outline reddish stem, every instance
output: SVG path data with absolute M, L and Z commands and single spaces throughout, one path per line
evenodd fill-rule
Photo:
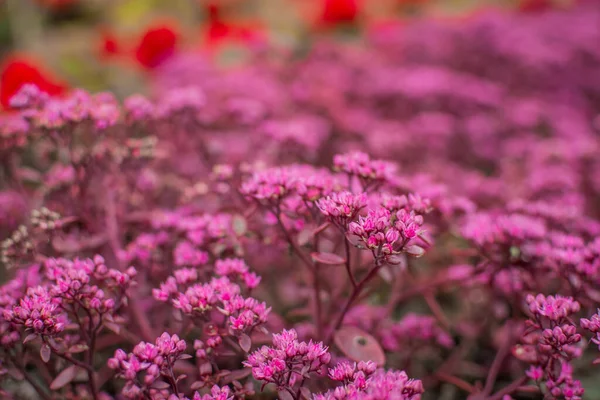
M 490 400 L 501 400 L 505 395 L 509 395 L 515 391 L 529 379 L 525 376 L 524 376 L 514 381 L 509 385 L 492 396 L 487 399 Z
M 448 374 L 444 372 L 437 372 L 435 375 L 436 378 L 442 381 L 452 384 L 461 389 L 469 393 L 473 393 L 476 392 L 476 388 L 472 385 L 465 381 L 455 376 Z
M 376 264 L 362 280 L 357 283 L 338 317 L 333 326 L 333 328 L 329 334 L 327 339 L 325 342 L 326 344 L 330 344 L 333 338 L 334 333 L 340 328 L 347 313 L 354 302 L 358 297 L 362 291 L 365 285 L 375 276 L 382 265 L 380 261 L 376 258 Z

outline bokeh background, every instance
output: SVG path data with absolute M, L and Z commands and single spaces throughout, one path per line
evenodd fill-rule
M 0 112 L 10 112 L 9 101 L 24 83 L 33 83 L 47 93 L 59 96 L 76 87 L 92 92 L 109 91 L 121 99 L 138 92 L 166 104 L 199 100 L 185 90 L 169 98 L 167 89 L 188 85 L 200 87 L 210 101 L 201 117 L 216 121 L 204 131 L 216 160 L 240 165 L 250 153 L 274 166 L 295 161 L 329 164 L 333 153 L 360 148 L 380 158 L 397 160 L 411 180 L 407 185 L 447 201 L 447 210 L 469 210 L 474 202 L 492 207 L 522 198 L 532 202 L 542 199 L 557 207 L 566 204 L 596 219 L 600 213 L 600 164 L 597 155 L 600 121 L 600 0 L 65 0 L 0 0 Z M 167 182 L 183 193 L 204 190 L 190 184 L 209 175 L 199 161 L 187 131 L 180 137 L 170 136 L 172 156 L 159 171 L 176 171 L 180 178 Z M 587 363 L 579 373 L 590 399 L 600 399 L 597 375 Z M 162 175 L 140 174 L 139 185 L 152 189 Z M 442 237 L 438 262 L 455 243 Z M 243 71 L 239 75 L 214 73 L 214 68 Z M 142 187 L 136 199 L 142 209 L 146 195 Z M 487 349 L 476 356 L 486 363 L 491 357 Z M 340 50 L 345 45 L 367 51 L 354 53 Z M 591 12 L 573 11 L 582 2 Z M 319 50 L 323 42 L 342 44 Z M 480 370 L 474 368 L 465 372 L 479 378 Z M 354 82 L 353 76 L 361 76 L 369 82 Z M 491 17 L 474 24 L 491 9 Z
M 128 94 L 147 91 L 148 71 L 157 66 L 141 62 L 136 53 L 148 32 L 163 27 L 175 35 L 174 40 L 157 35 L 146 44 L 156 52 L 163 48 L 173 49 L 173 53 L 190 52 L 204 53 L 213 62 L 225 67 L 244 63 L 249 55 L 262 46 L 272 51 L 301 52 L 323 36 L 349 41 L 360 42 L 370 33 L 392 25 L 407 24 L 420 19 L 461 19 L 491 8 L 501 9 L 506 12 L 529 13 L 540 12 L 550 8 L 568 8 L 576 4 L 574 0 L 102 0 L 3 0 L 0 4 L 0 56 L 4 72 L 3 91 L 13 92 L 17 81 L 26 80 L 27 72 L 13 72 L 11 76 L 6 76 L 6 68 L 12 61 L 25 59 L 49 81 L 71 87 L 81 87 L 92 91 L 111 90 L 121 97 Z M 173 54 L 167 54 L 154 64 L 161 63 Z

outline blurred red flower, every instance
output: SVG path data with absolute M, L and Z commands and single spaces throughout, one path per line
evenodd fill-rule
M 357 18 L 359 13 L 359 7 L 358 0 L 322 0 L 322 7 L 321 11 L 320 22 L 328 25 L 333 24 L 354 22 Z
M 121 45 L 119 42 L 119 40 L 115 34 L 109 31 L 104 31 L 101 33 L 100 44 L 100 56 L 103 58 L 110 58 L 121 53 Z
M 77 3 L 77 0 L 38 0 L 38 4 L 39 3 L 43 6 L 45 6 L 54 9 L 58 9 L 66 7 L 74 4 Z
M 9 101 L 19 90 L 25 84 L 34 84 L 42 91 L 47 93 L 51 96 L 59 96 L 66 92 L 67 88 L 65 84 L 59 82 L 50 74 L 44 71 L 43 67 L 31 60 L 22 58 L 13 58 L 4 63 L 0 73 L 0 104 L 6 109 L 10 108 Z
M 204 35 L 205 37 L 205 44 L 210 48 L 218 47 L 223 44 L 234 43 L 246 45 L 254 43 L 259 43 L 265 40 L 265 36 L 261 24 L 257 23 L 242 23 L 230 21 L 226 21 L 221 15 L 219 6 L 210 3 L 207 7 L 208 19 L 208 25 Z
M 521 12 L 539 12 L 547 10 L 553 8 L 553 2 L 550 0 L 520 0 L 518 8 Z
M 136 47 L 135 52 L 135 57 L 140 64 L 146 68 L 151 69 L 158 66 L 175 53 L 179 36 L 178 30 L 174 25 L 165 23 L 155 25 L 147 29 L 141 38 L 139 43 Z

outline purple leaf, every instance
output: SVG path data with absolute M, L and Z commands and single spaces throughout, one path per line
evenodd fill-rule
M 424 256 L 425 251 L 422 247 L 415 245 L 410 245 L 412 246 L 407 246 L 404 250 L 406 253 L 417 258 L 422 256 L 423 254 Z
M 228 374 L 222 378 L 222 384 L 228 384 L 232 382 L 233 381 L 241 380 L 247 377 L 251 374 L 251 369 L 249 368 L 245 368 L 238 370 L 232 371 Z
M 385 355 L 383 350 L 376 338 L 364 331 L 358 328 L 350 326 L 343 326 L 334 334 L 334 341 L 336 345 L 343 354 L 352 360 L 357 362 L 362 361 L 372 361 L 379 366 L 385 365 Z
M 74 353 L 74 354 L 82 352 L 88 350 L 89 348 L 87 345 L 83 344 L 76 344 L 78 345 L 71 346 L 69 349 L 69 353 Z
M 190 385 L 190 389 L 193 390 L 197 390 L 205 386 L 205 382 L 201 381 L 196 381 Z
M 167 382 L 163 381 L 155 381 L 152 385 L 152 387 L 157 389 L 162 390 L 170 388 L 170 386 Z
M 50 385 L 50 390 L 57 390 L 63 387 L 72 381 L 77 376 L 79 369 L 76 365 L 71 365 L 60 372 L 56 378 L 52 382 Z
M 51 350 L 49 346 L 47 344 L 43 344 L 40 350 L 40 356 L 43 362 L 47 363 L 50 359 L 51 354 Z
M 319 234 L 329 227 L 330 223 L 328 222 L 326 222 L 322 224 L 314 230 L 313 235 L 314 236 Z
M 284 390 L 280 390 L 279 392 L 278 390 L 278 396 L 279 400 L 294 400 L 294 398 L 289 392 Z
M 309 389 L 308 388 L 303 386 L 303 387 L 300 388 L 300 392 L 304 398 L 304 399 L 308 400 L 312 399 L 312 395 Z
M 25 344 L 35 339 L 38 335 L 34 333 L 31 334 L 30 334 L 23 340 L 23 344 Z
M 105 321 L 104 324 L 104 326 L 110 330 L 118 335 L 119 333 L 120 335 L 121 327 L 121 326 L 115 323 Z
M 310 254 L 313 260 L 314 261 L 322 264 L 329 265 L 339 265 L 344 264 L 346 260 L 342 257 L 332 253 L 320 252 L 314 252 Z
M 298 245 L 303 246 L 304 246 L 310 242 L 314 235 L 313 236 L 313 231 L 309 228 L 305 228 L 298 233 L 297 239 Z
M 212 367 L 210 363 L 211 362 L 205 362 L 200 365 L 199 370 L 201 376 L 208 375 L 210 375 L 212 372 Z
M 248 353 L 251 347 L 252 343 L 251 339 L 248 335 L 244 334 L 242 334 L 239 338 L 238 342 L 241 348 L 244 352 Z
M 360 248 L 364 248 L 364 244 L 359 236 L 348 233 L 346 235 L 346 239 L 347 239 L 349 243 L 355 247 Z

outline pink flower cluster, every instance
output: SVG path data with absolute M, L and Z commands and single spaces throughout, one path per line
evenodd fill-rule
M 600 309 L 598 312 L 589 319 L 585 318 L 580 318 L 580 324 L 583 329 L 595 335 L 591 340 L 600 348 Z M 593 362 L 596 364 L 600 362 L 600 358 L 598 358 Z
M 413 313 L 409 313 L 400 320 L 386 327 L 382 334 L 382 346 L 391 351 L 399 351 L 410 348 L 412 353 L 420 347 L 427 347 L 430 343 L 446 348 L 451 348 L 454 344 L 450 335 L 440 327 L 434 317 L 427 315 L 420 315 Z
M 348 364 L 340 364 L 330 370 L 330 378 L 348 383 L 324 394 L 318 394 L 314 396 L 314 400 L 383 400 L 387 399 L 410 400 L 421 400 L 421 395 L 424 391 L 422 382 L 419 380 L 410 379 L 404 371 L 371 371 L 371 368 L 363 366 L 353 367 Z M 357 372 L 354 372 L 356 367 Z
M 539 384 L 544 383 L 554 398 L 574 400 L 581 399 L 584 392 L 580 382 L 572 377 L 573 369 L 571 360 L 581 356 L 582 348 L 578 345 L 582 337 L 577 331 L 577 327 L 571 322 L 571 316 L 580 311 L 580 304 L 569 297 L 555 296 L 545 296 L 539 293 L 537 296 L 529 295 L 526 300 L 533 316 L 533 320 L 528 321 L 528 327 L 522 338 L 524 344 L 516 346 L 513 350 L 515 357 L 532 364 L 526 375 Z
M 120 349 L 116 350 L 113 358 L 108 359 L 108 366 L 118 372 L 119 376 L 126 380 L 127 384 L 123 391 L 124 396 L 131 399 L 144 398 L 153 392 L 152 385 L 160 378 L 165 379 L 175 394 L 178 395 L 177 383 L 173 370 L 175 362 L 181 359 L 186 349 L 186 342 L 175 335 L 170 335 L 166 332 L 156 339 L 155 344 L 141 342 L 134 347 L 133 352 L 128 354 Z
M 387 257 L 404 252 L 414 256 L 420 256 L 424 254 L 424 249 L 414 243 L 418 242 L 419 237 L 422 233 L 423 217 L 412 211 L 401 209 L 393 213 L 386 208 L 369 209 L 367 216 L 360 216 L 357 222 L 351 222 L 348 227 L 350 233 L 357 236 L 364 245 L 369 249 L 374 252 L 376 258 Z
M 12 310 L 5 310 L 3 317 L 7 322 L 24 326 L 26 330 L 34 334 L 44 336 L 54 336 L 64 331 L 67 320 L 64 312 L 60 309 L 60 305 L 44 287 L 38 286 L 27 290 L 26 296 L 21 299 L 17 305 L 13 306 Z
M 367 201 L 367 197 L 366 193 L 355 195 L 349 192 L 336 192 L 328 196 L 322 198 L 316 202 L 317 207 L 326 218 L 335 224 L 346 229 L 349 222 L 354 220 L 362 209 L 366 206 Z
M 348 154 L 336 155 L 333 161 L 335 170 L 344 172 L 349 175 L 359 177 L 364 186 L 365 191 L 369 185 L 391 179 L 396 171 L 396 166 L 392 163 L 380 160 L 371 160 L 370 156 L 363 152 L 353 152 Z
M 279 334 L 273 335 L 273 347 L 264 346 L 248 356 L 244 364 L 252 369 L 252 373 L 255 379 L 275 384 L 280 391 L 287 391 L 295 394 L 295 388 L 303 383 L 306 378 L 312 373 L 324 374 L 323 368 L 330 362 L 331 356 L 326 346 L 321 342 L 299 342 L 297 332 L 293 330 L 284 330 Z
M 217 310 L 228 318 L 230 328 L 234 331 L 249 331 L 253 328 L 266 322 L 270 309 L 266 304 L 250 297 L 245 298 L 240 295 L 240 287 L 225 277 L 213 278 L 209 283 L 203 284 L 196 284 L 179 293 L 173 301 L 173 306 L 177 309 L 181 310 L 184 314 L 199 316 L 213 310 Z M 163 297 L 161 292 L 158 297 Z
M 148 76 L 150 97 L 132 95 L 120 104 L 113 95 L 75 90 L 61 98 L 50 98 L 34 86 L 25 86 L 13 101 L 17 111 L 0 117 L 0 264 L 3 282 L 0 288 L 0 397 L 19 397 L 117 400 L 122 398 L 167 400 L 316 399 L 575 399 L 594 396 L 596 346 L 586 346 L 586 338 L 600 346 L 600 226 L 597 207 L 600 200 L 600 105 L 598 8 L 586 5 L 528 16 L 489 12 L 455 23 L 424 19 L 379 34 L 377 26 L 358 47 L 319 42 L 301 57 L 278 51 L 253 54 L 246 65 L 225 71 L 207 63 L 200 54 L 178 54 Z

